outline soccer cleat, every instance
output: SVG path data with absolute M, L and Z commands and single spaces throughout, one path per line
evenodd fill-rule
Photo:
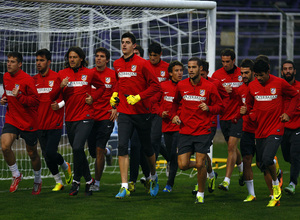
M 279 170 L 279 174 L 277 176 L 279 183 L 280 188 L 282 189 L 283 183 L 283 172 L 280 168 Z
M 146 193 L 150 193 L 150 179 L 146 179 L 145 183 L 144 181 L 144 186 Z
M 80 183 L 73 182 L 72 185 L 72 186 L 69 192 L 69 195 L 74 196 L 78 194 L 80 186 Z
M 268 204 L 267 207 L 281 206 L 280 205 L 280 201 L 276 201 L 275 199 L 271 199 Z
M 115 198 L 120 199 L 122 199 L 126 197 L 130 196 L 130 191 L 124 187 L 121 187 L 118 194 L 115 196 Z
M 60 183 L 56 183 L 55 187 L 51 190 L 53 191 L 57 191 L 64 190 L 64 185 L 63 185 Z
M 110 152 L 110 154 L 108 155 L 106 155 L 106 164 L 109 166 L 113 165 L 112 164 L 112 146 L 111 145 L 107 145 L 106 148 L 108 148 Z
M 244 179 L 243 172 L 239 172 L 239 184 L 240 186 L 244 186 L 245 184 Z
M 164 189 L 163 188 L 163 192 L 171 192 L 172 191 L 172 187 L 170 185 L 166 185 Z
M 214 171 L 215 175 L 214 177 L 210 179 L 208 177 L 208 190 L 211 194 L 215 189 L 215 182 L 217 178 L 218 174 L 215 172 Z
M 257 200 L 256 199 L 256 197 L 250 194 L 249 194 L 243 202 L 249 202 Z
M 291 195 L 294 195 L 295 193 L 295 187 L 294 186 L 290 184 L 290 185 L 284 188 L 285 192 L 286 192 Z
M 19 177 L 13 177 L 12 182 L 10 188 L 10 192 L 15 192 L 18 188 L 18 186 L 20 182 L 23 178 L 23 176 L 21 172 Z
M 196 183 L 195 188 L 192 192 L 193 195 L 196 195 L 198 191 L 198 183 L 197 185 Z
M 69 185 L 72 183 L 73 179 L 71 167 L 69 163 L 67 161 L 68 169 L 64 171 L 65 179 L 66 184 Z
M 158 178 L 156 177 L 155 181 L 151 180 L 150 183 L 150 195 L 154 197 L 158 194 L 159 189 Z
M 34 183 L 32 193 L 32 195 L 36 195 L 40 194 L 42 185 L 42 181 L 39 183 Z
M 281 197 L 282 193 L 281 195 L 281 189 L 279 185 L 274 185 L 272 186 L 273 194 L 273 198 L 275 201 L 279 201 Z
M 204 198 L 200 196 L 196 196 L 196 199 L 195 204 L 203 204 L 204 202 Z
M 128 190 L 131 192 L 135 192 L 135 182 L 131 181 L 128 183 Z
M 94 193 L 93 192 L 91 189 L 91 185 L 92 187 L 95 183 L 94 177 L 93 179 L 92 177 L 92 182 L 90 183 L 86 183 L 85 190 L 85 196 L 90 196 Z
M 146 180 L 146 177 L 143 176 L 140 180 L 140 183 L 145 184 Z
M 91 191 L 100 191 L 100 187 L 96 185 L 91 185 L 90 188 Z
M 222 190 L 227 191 L 229 190 L 229 186 L 228 182 L 224 181 L 220 184 L 219 184 L 218 188 Z

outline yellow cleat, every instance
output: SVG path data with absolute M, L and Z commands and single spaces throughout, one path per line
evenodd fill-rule
M 128 190 L 131 192 L 135 192 L 135 183 L 132 181 L 128 183 Z
M 272 187 L 273 193 L 273 197 L 275 201 L 279 201 L 281 197 L 282 193 L 281 195 L 281 189 L 279 185 L 273 185 Z
M 256 199 L 256 197 L 250 194 L 249 194 L 243 202 L 249 202 L 257 200 Z
M 277 201 L 273 199 L 271 199 L 268 204 L 267 207 L 281 206 L 280 205 L 280 201 Z
M 51 190 L 53 191 L 57 191 L 64 190 L 64 185 L 63 185 L 60 183 L 56 183 L 55 187 Z
M 204 198 L 200 196 L 196 196 L 196 199 L 195 204 L 203 204 L 204 202 Z

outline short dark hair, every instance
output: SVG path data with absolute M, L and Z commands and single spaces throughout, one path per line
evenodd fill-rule
M 110 55 L 109 51 L 105 48 L 103 47 L 101 47 L 97 49 L 96 48 L 95 55 L 99 52 L 103 52 L 105 54 L 106 58 L 106 60 L 110 61 L 108 60 L 110 60 Z
M 197 57 L 193 57 L 189 59 L 188 62 L 193 61 L 197 61 L 197 64 L 199 67 L 203 65 L 202 62 L 203 61 L 199 58 Z
M 177 65 L 179 65 L 183 67 L 185 66 L 180 62 L 181 61 L 176 60 L 174 61 L 173 61 L 169 64 L 168 68 L 168 72 L 171 73 L 173 72 L 173 67 Z
M 7 55 L 8 58 L 12 57 L 17 58 L 17 62 L 20 63 L 24 62 L 23 61 L 23 57 L 21 53 L 14 51 L 13 52 L 9 52 Z
M 36 52 L 36 56 L 45 56 L 46 59 L 51 61 L 51 52 L 47 49 L 43 48 L 45 49 L 41 49 Z
M 259 60 L 263 60 L 269 64 L 270 64 L 270 58 L 269 60 L 268 56 L 260 54 L 260 55 L 257 56 L 255 60 L 255 61 Z
M 251 71 L 253 71 L 254 62 L 250 59 L 243 59 L 240 65 L 240 67 L 247 68 L 247 67 L 250 68 Z
M 123 34 L 121 38 L 121 40 L 124 38 L 130 38 L 133 45 L 134 44 L 136 43 L 136 38 L 133 33 L 127 32 Z
M 152 52 L 157 54 L 161 54 L 162 50 L 161 45 L 159 43 L 153 42 L 155 43 L 150 44 L 148 50 L 148 54 L 152 53 Z
M 286 60 L 282 63 L 281 68 L 282 71 L 283 69 L 283 65 L 287 63 L 292 64 L 294 70 L 295 68 L 296 70 L 294 62 L 290 60 Z
M 71 46 L 65 56 L 65 68 L 69 68 L 70 66 L 68 56 L 69 58 L 69 53 L 72 52 L 73 52 L 77 53 L 80 58 L 82 59 L 81 66 L 85 66 L 84 67 L 87 65 L 87 61 L 85 60 L 86 56 L 84 52 L 80 47 L 74 46 L 72 48 Z
M 233 49 L 225 48 L 227 49 L 222 50 L 221 53 L 221 57 L 224 56 L 230 56 L 232 61 L 233 60 L 236 58 L 236 57 L 235 53 Z
M 134 49 L 138 50 L 140 54 L 141 57 L 145 56 L 144 55 L 144 50 L 140 45 L 136 45 L 136 47 Z
M 202 64 L 203 70 L 204 71 L 208 72 L 209 70 L 209 63 L 207 61 L 203 60 L 201 60 Z
M 255 73 L 260 73 L 264 72 L 267 73 L 270 69 L 269 64 L 265 61 L 261 59 L 257 60 L 256 60 L 254 64 L 253 69 Z

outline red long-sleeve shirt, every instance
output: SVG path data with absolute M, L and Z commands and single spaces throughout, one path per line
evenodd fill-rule
M 297 90 L 288 83 L 285 80 L 272 75 L 271 74 L 269 80 L 263 85 L 260 84 L 257 79 L 249 83 L 249 91 L 246 98 L 247 108 L 248 112 L 254 111 L 252 115 L 250 115 L 250 119 L 256 121 L 257 125 L 257 128 L 255 132 L 255 138 L 266 138 L 271 135 L 283 135 L 284 131 L 284 123 L 282 123 L 280 117 L 284 112 L 284 105 L 283 100 L 288 97 L 292 98 L 291 99 L 289 107 L 285 113 L 291 117 L 293 117 L 299 97 Z
M 170 80 L 169 79 L 169 75 L 168 70 L 169 64 L 166 62 L 162 60 L 160 60 L 160 62 L 155 65 L 151 64 L 150 60 L 147 60 L 148 63 L 153 67 L 154 71 L 154 73 L 160 83 L 166 81 Z
M 104 92 L 105 88 L 104 84 L 97 75 L 94 70 L 89 69 L 85 67 L 80 67 L 77 73 L 71 68 L 67 68 L 63 70 L 59 71 L 58 76 L 54 83 L 53 89 L 50 93 L 50 97 L 53 102 L 58 98 L 60 93 L 62 93 L 66 108 L 65 115 L 65 121 L 77 121 L 94 118 L 94 111 L 92 105 L 88 105 L 85 100 L 87 96 L 86 93 L 91 94 L 91 85 L 94 85 L 97 89 L 96 94 L 92 94 L 93 99 L 95 102 L 99 96 Z M 59 86 L 64 78 L 69 77 L 69 82 L 66 87 L 62 88 Z
M 114 67 L 116 74 L 117 78 L 117 82 L 115 91 L 119 93 L 120 102 L 118 106 L 118 112 L 128 114 L 145 114 L 150 113 L 150 108 L 151 106 L 149 97 L 151 97 L 160 90 L 160 86 L 158 81 L 154 74 L 154 71 L 150 64 L 144 59 L 134 54 L 132 56 L 126 59 L 126 60 L 122 57 L 114 62 Z M 134 105 L 128 104 L 125 95 L 137 95 L 140 94 L 141 100 Z
M 3 79 L 4 93 L 2 97 L 6 96 L 7 98 L 8 105 L 5 117 L 5 123 L 8 123 L 16 127 L 21 130 L 26 131 L 36 131 L 38 128 L 38 122 L 37 117 L 38 111 L 37 111 L 39 103 L 37 90 L 36 89 L 32 77 L 20 69 L 19 71 L 12 76 L 7 72 L 4 74 Z M 12 91 L 15 88 L 19 88 L 19 94 L 15 97 L 13 96 Z
M 296 129 L 300 127 L 300 100 L 298 100 L 298 104 L 294 115 L 291 119 L 290 117 L 290 121 L 285 123 L 285 127 L 291 129 Z M 290 96 L 289 98 L 288 96 L 285 100 L 284 98 L 285 111 L 287 111 L 289 107 L 291 100 Z M 295 80 L 295 81 L 292 85 L 298 92 L 299 94 L 300 92 L 300 82 Z
M 64 108 L 61 108 L 57 110 L 53 110 L 50 105 L 54 102 L 50 100 L 50 93 L 52 90 L 53 85 L 54 87 L 54 81 L 58 78 L 58 74 L 50 69 L 49 69 L 48 73 L 44 76 L 40 74 L 33 76 L 34 81 L 36 86 L 39 97 L 40 105 L 39 103 L 38 112 L 39 130 L 43 130 L 62 129 L 63 125 Z M 62 99 L 61 97 L 55 102 L 59 103 Z
M 172 113 L 171 111 L 172 119 L 175 115 L 181 101 L 180 121 L 181 119 L 180 129 L 179 133 L 183 134 L 194 135 L 194 136 L 199 135 L 208 134 L 212 132 L 210 131 L 211 123 L 210 114 L 219 114 L 224 108 L 219 94 L 215 85 L 211 83 L 207 80 L 201 77 L 200 81 L 196 86 L 192 85 L 189 78 L 183 80 L 178 83 L 172 108 Z M 202 101 L 209 107 L 209 111 L 202 111 L 199 107 Z
M 102 93 L 101 98 L 99 98 L 94 102 L 93 103 L 93 107 L 95 112 L 94 116 L 94 120 L 99 121 L 103 120 L 107 120 L 110 118 L 111 112 L 108 111 L 112 109 L 112 108 L 110 104 L 110 99 L 113 93 L 113 89 L 115 85 L 116 81 L 115 71 L 107 67 L 102 71 L 97 71 L 96 67 L 92 69 L 99 75 L 99 76 L 101 80 L 104 84 L 105 86 L 105 90 L 103 94 Z M 92 86 L 92 95 L 95 95 L 96 91 L 96 87 Z
M 232 74 L 228 74 L 223 67 L 214 72 L 213 76 L 212 74 L 212 78 L 218 79 L 224 87 L 231 85 L 233 92 L 240 86 L 243 84 L 240 70 L 239 66 L 238 68 L 237 66 Z M 220 115 L 220 120 L 232 120 L 236 114 L 236 113 L 238 106 L 239 101 L 236 98 L 236 96 L 232 96 L 230 93 L 230 98 L 227 105 L 226 104 L 224 112 Z

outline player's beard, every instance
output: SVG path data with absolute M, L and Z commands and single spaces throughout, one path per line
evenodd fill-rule
M 288 76 L 283 74 L 283 78 L 288 82 L 292 81 L 295 77 L 295 74 L 294 73 L 290 73 L 292 74 Z

